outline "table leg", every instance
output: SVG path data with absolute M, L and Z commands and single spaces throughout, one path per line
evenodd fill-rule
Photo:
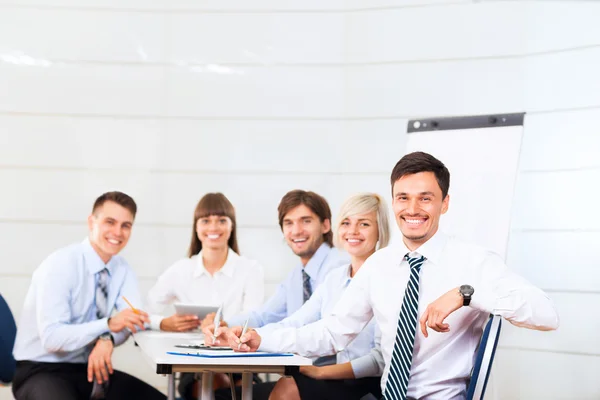
M 213 400 L 214 398 L 213 384 L 214 372 L 202 372 L 202 387 L 200 397 L 203 400 Z
M 175 400 L 175 376 L 173 373 L 168 375 L 168 393 L 167 391 L 168 396 L 168 400 Z
M 243 372 L 242 377 L 242 400 L 252 400 L 253 373 L 251 372 Z

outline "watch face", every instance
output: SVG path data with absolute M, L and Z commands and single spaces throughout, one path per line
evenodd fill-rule
M 468 285 L 463 285 L 461 286 L 460 287 L 460 293 L 467 296 L 471 296 L 474 292 L 474 288 L 472 286 Z

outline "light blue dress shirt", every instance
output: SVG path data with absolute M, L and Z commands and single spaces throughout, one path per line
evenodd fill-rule
M 31 284 L 27 293 L 19 324 L 13 353 L 16 360 L 25 360 L 43 362 L 87 363 L 88 357 L 98 336 L 109 331 L 107 322 L 108 318 L 97 319 L 96 314 L 95 296 L 98 273 L 106 267 L 109 273 L 107 309 L 120 311 L 129 307 L 121 297 L 126 296 L 134 306 L 141 303 L 137 280 L 133 271 L 122 256 L 113 256 L 106 265 L 89 243 L 89 239 L 85 239 L 82 243 L 74 244 L 58 250 L 45 259 L 33 274 Z M 113 333 L 116 346 L 126 341 L 130 332 L 126 329 L 118 333 Z
M 277 322 L 291 315 L 302 307 L 303 303 L 303 284 L 302 269 L 310 276 L 311 287 L 314 293 L 323 281 L 329 272 L 336 268 L 349 263 L 349 258 L 347 254 L 329 246 L 324 242 L 305 266 L 300 263 L 294 268 L 283 282 L 278 287 L 274 295 L 259 309 L 248 313 L 239 315 L 231 318 L 226 321 L 229 326 L 236 326 L 243 325 L 246 319 L 249 319 L 248 327 L 260 327 L 272 323 Z
M 330 272 L 324 281 L 301 308 L 292 315 L 279 322 L 267 325 L 257 330 L 260 335 L 282 328 L 294 327 L 298 328 L 319 320 L 330 314 L 339 299 L 351 281 L 350 270 L 350 264 L 344 267 L 338 268 Z M 369 376 L 380 376 L 382 372 L 380 350 L 376 345 L 376 334 L 378 335 L 375 322 L 372 320 L 353 341 L 341 351 L 337 353 L 336 360 L 338 364 L 350 361 L 356 378 L 361 378 Z

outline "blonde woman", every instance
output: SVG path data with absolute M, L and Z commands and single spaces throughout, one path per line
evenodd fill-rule
M 299 327 L 319 320 L 330 313 L 353 277 L 358 274 L 365 260 L 377 250 L 387 246 L 389 239 L 389 217 L 386 203 L 379 195 L 372 193 L 362 193 L 351 196 L 342 205 L 338 219 L 336 244 L 350 255 L 351 261 L 349 265 L 332 270 L 306 303 L 291 316 L 277 323 L 267 325 L 256 330 L 261 333 L 287 327 Z M 315 365 L 301 368 L 300 373 L 291 378 L 283 378 L 278 381 L 270 395 L 269 399 L 293 399 L 308 398 L 312 400 L 325 399 L 360 399 L 363 395 L 379 392 L 383 361 L 377 343 L 376 325 L 372 321 L 353 342 L 335 356 L 316 359 Z M 228 396 L 224 391 L 219 391 L 217 398 Z M 254 388 L 253 392 L 261 394 L 265 391 Z M 210 336 L 210 330 L 205 330 L 205 335 Z

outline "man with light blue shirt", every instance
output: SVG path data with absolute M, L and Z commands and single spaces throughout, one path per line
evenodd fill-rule
M 293 190 L 284 195 L 278 207 L 278 220 L 285 239 L 292 250 L 300 259 L 300 263 L 291 271 L 287 277 L 278 287 L 276 291 L 262 307 L 254 311 L 227 319 L 226 324 L 232 326 L 243 325 L 248 318 L 248 327 L 261 327 L 268 324 L 278 322 L 294 314 L 310 298 L 312 294 L 322 283 L 330 272 L 338 267 L 349 264 L 349 256 L 333 247 L 333 234 L 331 230 L 331 210 L 326 200 L 321 196 L 311 191 Z M 268 382 L 263 384 L 253 385 L 253 397 L 258 400 L 267 399 L 276 382 Z M 216 399 L 220 400 L 232 398 L 229 390 L 221 389 L 216 391 Z M 202 324 L 204 328 L 213 322 L 205 320 Z
M 235 316 L 226 321 L 229 326 L 243 325 L 248 317 L 248 327 L 259 327 L 280 321 L 300 309 L 325 278 L 330 271 L 349 262 L 348 256 L 333 247 L 333 235 L 331 229 L 331 210 L 326 200 L 321 196 L 311 191 L 293 190 L 284 195 L 278 207 L 279 223 L 286 241 L 294 253 L 300 257 L 300 262 L 278 287 L 274 295 L 259 309 L 247 314 Z
M 165 399 L 160 392 L 136 378 L 112 368 L 111 358 L 114 347 L 124 343 L 131 332 L 144 329 L 144 323 L 149 322 L 148 316 L 144 311 L 131 309 L 124 300 L 123 295 L 135 304 L 141 304 L 135 273 L 118 253 L 125 247 L 129 239 L 137 208 L 133 198 L 121 192 L 107 192 L 97 199 L 88 218 L 89 236 L 82 242 L 59 249 L 44 260 L 34 273 L 21 315 L 14 350 L 17 367 L 13 383 L 13 392 L 16 399 L 86 399 L 95 398 L 118 399 Z

